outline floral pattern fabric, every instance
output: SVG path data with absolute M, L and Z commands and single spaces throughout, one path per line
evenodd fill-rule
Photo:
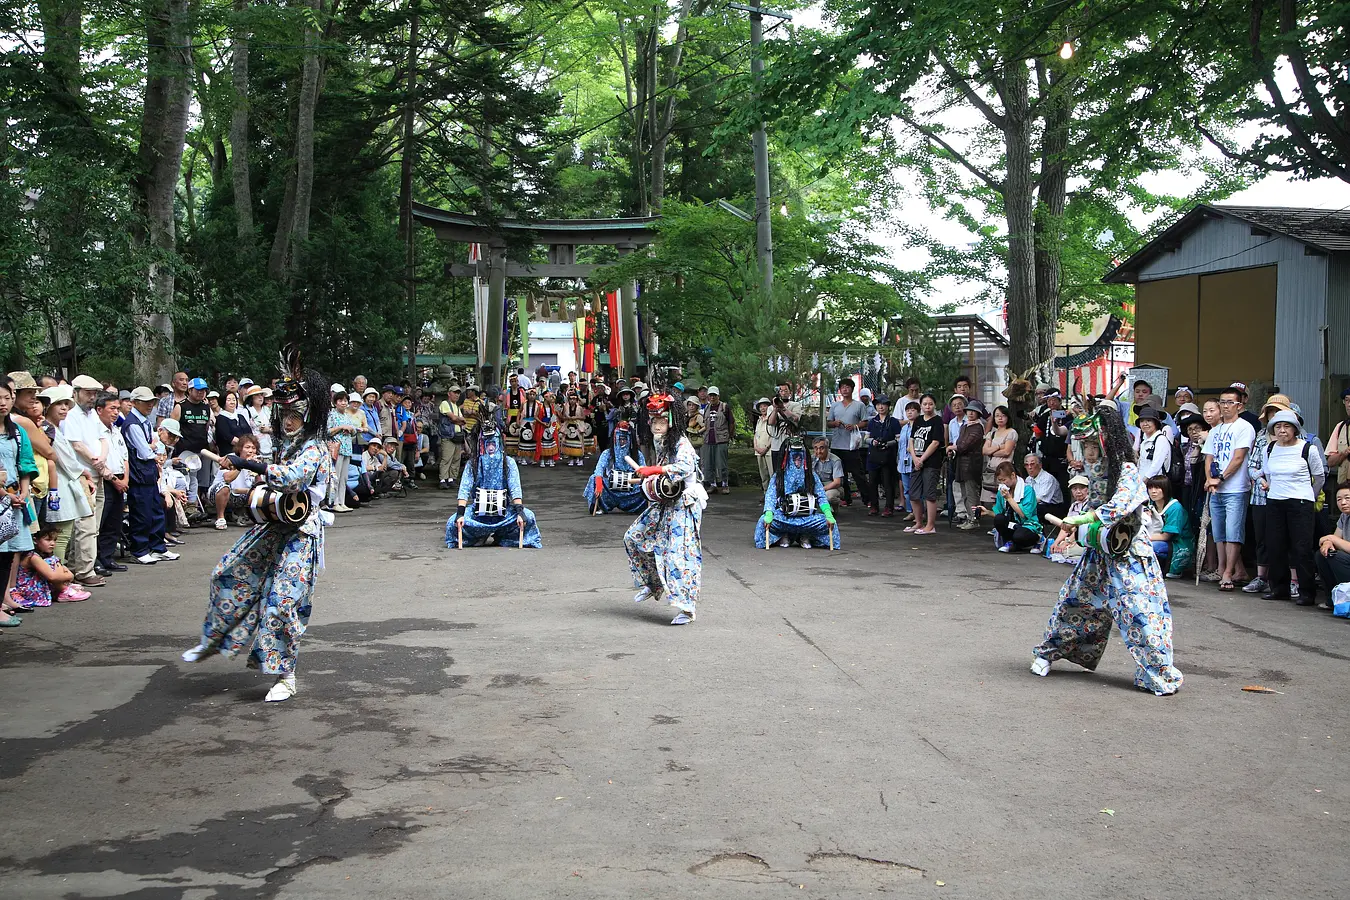
M 322 564 L 324 516 L 318 508 L 331 476 L 331 460 L 325 444 L 316 439 L 305 442 L 291 458 L 267 467 L 266 481 L 270 487 L 290 493 L 310 492 L 313 512 L 299 529 L 273 523 L 256 525 L 249 529 L 222 558 L 211 576 L 210 600 L 203 628 L 202 645 L 230 658 L 249 650 L 248 666 L 272 675 L 291 675 L 295 672 L 299 643 L 307 627 L 316 575 Z
M 1104 653 L 1112 628 L 1117 628 L 1136 663 L 1135 686 L 1159 695 L 1174 694 L 1183 684 L 1183 675 L 1173 664 L 1172 617 L 1162 573 L 1148 537 L 1157 524 L 1147 513 L 1152 508 L 1135 463 L 1124 463 L 1115 493 L 1097 511 L 1103 528 L 1109 528 L 1138 509 L 1146 521 L 1123 558 L 1112 558 L 1089 546 L 1060 592 L 1059 600 L 1049 620 L 1042 643 L 1033 650 L 1035 656 L 1048 661 L 1063 659 L 1094 671 Z
M 610 487 L 610 475 L 614 472 L 634 472 L 633 468 L 624 459 L 633 455 L 631 432 L 627 429 L 616 428 L 612 437 L 613 446 L 600 454 L 595 470 L 584 486 L 583 493 L 589 511 L 596 508 L 596 483 L 600 482 L 599 507 L 602 511 L 608 512 L 616 508 L 632 513 L 642 510 L 648 502 L 640 487 L 640 480 L 631 490 L 617 491 Z M 638 449 L 635 460 L 640 466 L 646 464 L 644 455 Z
M 676 446 L 673 460 L 665 461 L 661 449 L 657 449 L 657 464 L 664 465 L 672 476 L 685 481 L 685 493 L 670 504 L 650 504 L 625 532 L 624 541 L 636 587 L 648 587 L 654 593 L 663 592 L 670 604 L 692 615 L 699 596 L 701 576 L 701 519 L 706 496 L 701 486 L 697 452 L 687 438 L 681 438 Z

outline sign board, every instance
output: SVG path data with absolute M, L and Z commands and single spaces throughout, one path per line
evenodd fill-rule
M 1169 393 L 1169 367 L 1147 364 L 1135 365 L 1129 372 L 1126 385 L 1129 390 L 1138 380 L 1146 381 L 1151 387 L 1153 393 L 1165 400 Z

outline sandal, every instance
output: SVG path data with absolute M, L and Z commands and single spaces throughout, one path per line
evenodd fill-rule
M 1234 592 L 1236 589 L 1234 582 L 1226 579 L 1220 581 L 1218 589 L 1222 592 Z

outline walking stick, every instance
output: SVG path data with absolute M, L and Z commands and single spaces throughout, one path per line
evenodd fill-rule
M 463 521 L 462 517 L 457 520 L 457 529 L 458 549 L 463 549 Z
M 523 549 L 523 540 L 525 525 L 523 518 L 518 516 L 518 522 L 519 532 L 518 545 L 517 549 L 519 550 Z

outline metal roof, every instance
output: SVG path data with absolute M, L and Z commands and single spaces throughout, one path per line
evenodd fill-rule
M 972 314 L 964 315 L 941 315 L 933 317 L 933 331 L 951 336 L 964 344 L 969 344 L 973 327 L 974 350 L 984 350 L 1007 349 L 1010 345 L 1008 340 L 981 316 Z
M 579 245 L 590 244 L 648 244 L 655 240 L 656 234 L 652 226 L 660 220 L 659 216 L 634 218 L 596 219 L 543 219 L 524 221 L 511 219 L 485 220 L 473 215 L 445 210 L 419 203 L 413 203 L 413 220 L 435 230 L 443 240 L 486 243 L 511 235 L 528 238 L 539 244 Z
M 1350 253 L 1350 210 L 1336 210 L 1278 207 L 1264 207 L 1212 204 L 1199 204 L 1103 277 L 1105 283 L 1135 283 L 1140 269 L 1164 252 L 1175 249 L 1182 239 L 1209 219 L 1224 218 L 1248 224 L 1253 230 L 1291 238 L 1320 253 Z

